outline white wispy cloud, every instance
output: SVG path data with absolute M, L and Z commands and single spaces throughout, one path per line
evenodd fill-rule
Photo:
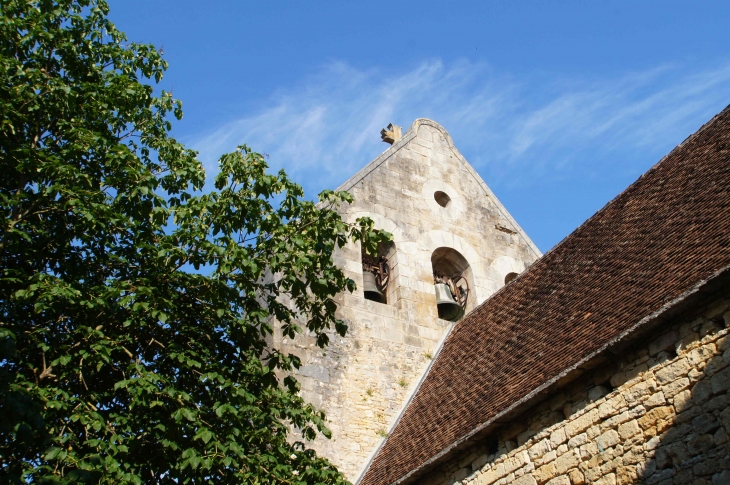
M 559 176 L 569 171 L 600 174 L 618 170 L 631 171 L 632 153 L 640 151 L 654 160 L 730 102 L 730 63 L 724 62 L 703 69 L 681 64 L 658 66 L 606 79 L 584 79 L 542 74 L 523 78 L 495 71 L 491 66 L 462 61 L 447 65 L 435 59 L 399 73 L 359 70 L 341 62 L 325 66 L 315 75 L 300 81 L 296 87 L 274 93 L 257 111 L 241 114 L 241 118 L 220 126 L 189 143 L 200 152 L 209 174 L 215 173 L 217 157 L 243 143 L 269 155 L 273 168 L 284 168 L 312 194 L 324 188 L 333 188 L 388 147 L 379 140 L 379 130 L 392 121 L 407 128 L 417 117 L 431 118 L 443 125 L 452 135 L 457 146 L 488 182 L 493 179 L 525 184 L 535 183 L 547 175 Z

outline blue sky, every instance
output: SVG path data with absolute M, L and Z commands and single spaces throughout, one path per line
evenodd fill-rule
M 198 151 L 210 174 L 215 172 L 217 157 L 243 143 L 268 154 L 272 168 L 285 168 L 312 198 L 321 189 L 334 188 L 388 147 L 380 141 L 379 130 L 391 121 L 406 128 L 418 117 L 432 118 L 448 130 L 460 150 L 542 251 L 547 251 L 730 102 L 730 2 L 572 2 L 432 2 L 428 1 L 308 2 L 271 2 L 159 0 L 111 0 L 111 18 L 133 41 L 153 43 L 162 48 L 171 66 L 161 85 L 184 102 L 185 118 L 174 126 L 174 135 Z

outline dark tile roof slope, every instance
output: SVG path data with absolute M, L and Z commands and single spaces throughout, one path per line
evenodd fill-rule
M 392 484 L 407 475 L 556 376 L 582 360 L 676 298 L 730 265 L 730 106 L 674 150 L 508 286 L 491 297 L 455 327 L 406 411 L 362 478 L 361 485 Z

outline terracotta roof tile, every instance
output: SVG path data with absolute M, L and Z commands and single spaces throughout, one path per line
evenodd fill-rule
M 390 484 L 404 477 L 568 368 L 576 364 L 682 294 L 730 265 L 730 106 L 673 151 L 508 286 L 499 291 L 455 327 L 408 408 L 361 480 L 362 485 Z

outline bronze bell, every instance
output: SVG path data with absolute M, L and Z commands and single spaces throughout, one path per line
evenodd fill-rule
M 436 283 L 435 286 L 438 314 L 439 318 L 450 321 L 456 321 L 462 317 L 464 313 L 464 310 L 460 304 L 456 302 L 448 285 L 443 283 Z
M 366 299 L 382 303 L 386 303 L 386 298 L 377 287 L 375 274 L 369 271 L 365 271 L 363 274 L 363 283 L 364 295 Z

